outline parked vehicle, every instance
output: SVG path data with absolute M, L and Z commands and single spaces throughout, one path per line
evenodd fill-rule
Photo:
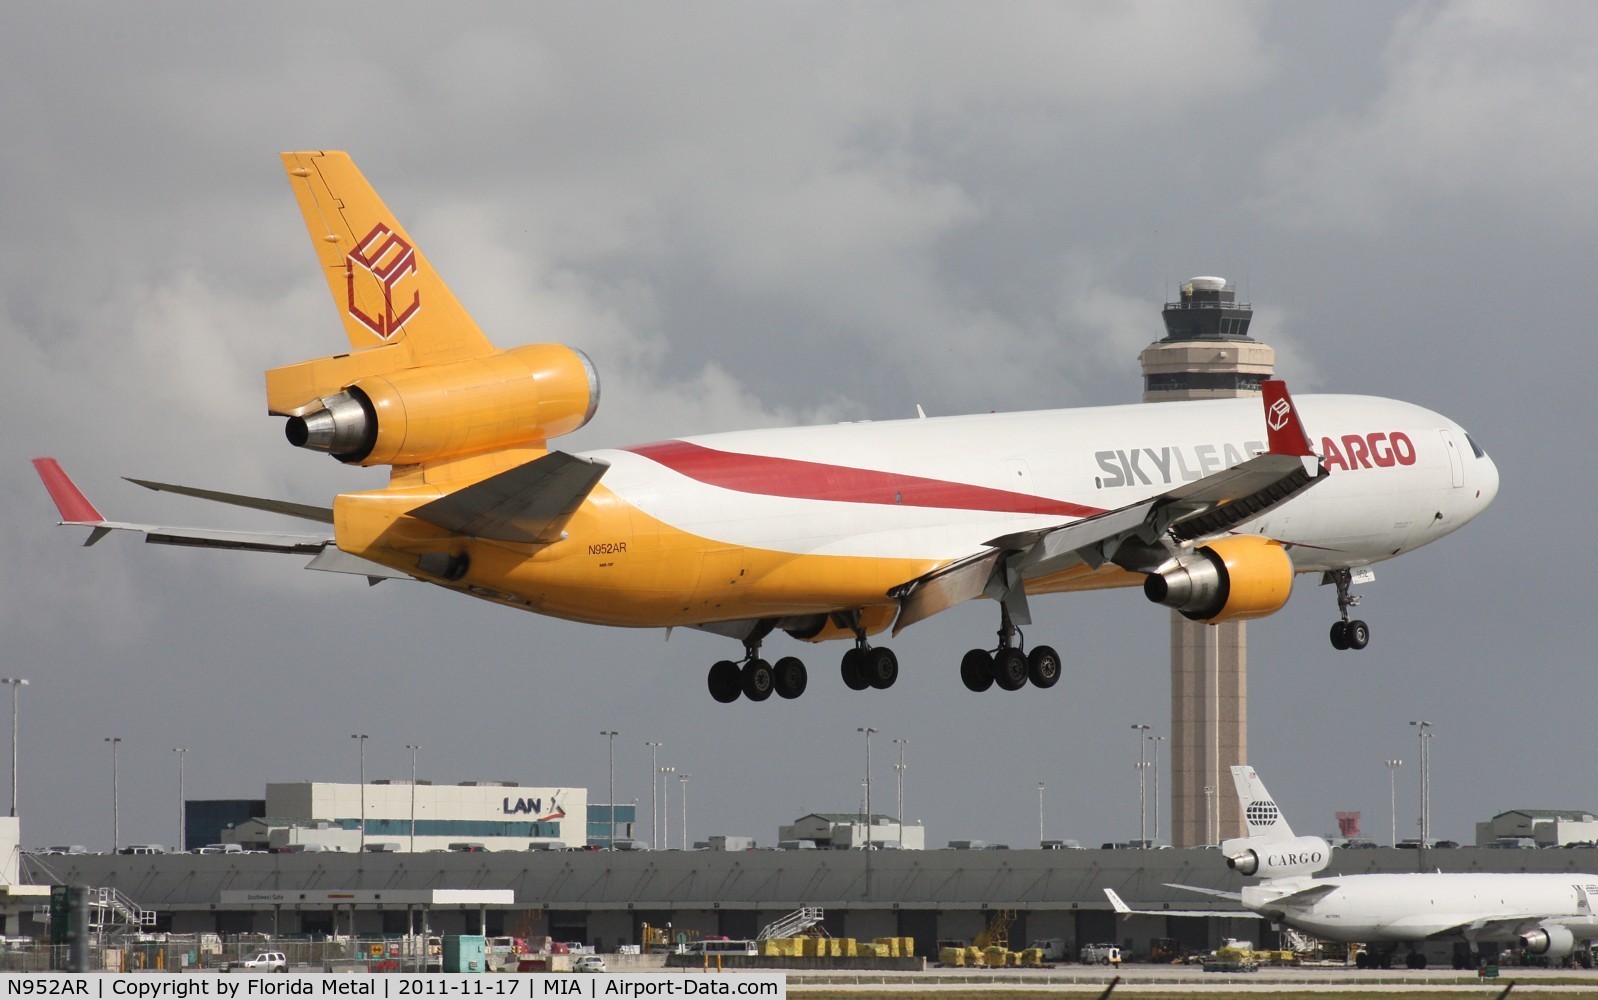
M 1084 945 L 1080 950 L 1080 960 L 1082 964 L 1119 965 L 1121 961 L 1121 951 L 1117 945 L 1106 943 Z
M 286 955 L 279 951 L 263 951 L 252 954 L 241 960 L 231 963 L 227 967 L 227 971 L 256 972 L 287 972 L 287 962 Z
M 607 973 L 606 964 L 602 956 L 596 955 L 581 955 L 573 963 L 572 971 L 579 973 Z

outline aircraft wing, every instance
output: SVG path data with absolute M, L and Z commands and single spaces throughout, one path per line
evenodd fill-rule
M 1133 571 L 1152 572 L 1172 554 L 1175 546 L 1224 532 L 1257 517 L 1322 481 L 1327 474 L 1310 447 L 1284 383 L 1276 379 L 1263 382 L 1269 450 L 1232 467 L 1123 507 L 1058 526 L 1006 535 L 987 542 L 982 549 L 890 590 L 887 595 L 901 602 L 893 633 L 950 607 L 984 595 L 1003 601 L 1018 625 L 1031 621 L 1025 605 L 1024 581 L 1057 573 L 1082 564 L 1095 568 L 1111 561 Z
M 542 545 L 559 541 L 563 534 L 562 529 L 610 466 L 602 460 L 582 458 L 555 450 L 539 458 L 440 497 L 408 512 L 412 516 L 460 534 L 493 540 Z
M 411 579 L 408 574 L 338 551 L 331 534 L 263 533 L 107 521 L 53 458 L 37 458 L 33 463 L 61 516 L 60 524 L 91 528 L 85 546 L 95 544 L 115 529 L 143 533 L 149 543 L 196 547 L 311 555 L 315 557 L 306 568 L 366 576 L 373 582 L 382 579 Z M 284 513 L 290 508 L 301 508 L 309 512 L 321 509 L 283 502 L 131 480 L 146 487 Z
M 1113 889 L 1105 887 L 1104 891 L 1116 913 L 1120 915 L 1143 915 L 1189 917 L 1213 917 L 1234 918 L 1242 916 L 1249 916 L 1249 911 L 1241 909 L 1227 910 L 1140 910 L 1131 908 Z

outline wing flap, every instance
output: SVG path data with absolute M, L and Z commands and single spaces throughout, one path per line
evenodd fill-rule
M 607 470 L 609 463 L 556 451 L 453 492 L 412 510 L 410 515 L 462 535 L 514 543 L 546 545 L 561 539 L 563 528 Z

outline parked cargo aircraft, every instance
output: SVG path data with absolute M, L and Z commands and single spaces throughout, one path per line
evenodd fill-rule
M 1253 768 L 1242 764 L 1231 768 L 1249 836 L 1222 841 L 1221 852 L 1230 867 L 1245 876 L 1262 876 L 1262 881 L 1237 893 L 1177 884 L 1171 887 L 1240 901 L 1245 909 L 1323 940 L 1366 943 L 1368 949 L 1356 959 L 1360 967 L 1389 965 L 1396 944 L 1408 945 L 1407 966 L 1420 969 L 1427 963 L 1416 945 L 1427 940 L 1465 941 L 1473 954 L 1483 942 L 1513 943 L 1536 955 L 1560 958 L 1571 955 L 1579 942 L 1598 940 L 1598 873 L 1378 873 L 1312 878 L 1329 865 L 1332 848 L 1322 837 L 1296 836 Z M 1133 911 L 1112 889 L 1105 890 L 1116 912 L 1172 916 L 1172 911 Z M 1185 911 L 1190 915 L 1220 915 L 1224 911 Z M 1457 957 L 1456 966 L 1465 966 L 1464 956 Z
M 307 519 L 326 526 L 313 534 L 257 534 L 107 522 L 49 458 L 36 462 L 67 523 L 91 527 L 90 544 L 114 528 L 143 532 L 149 542 L 311 554 L 310 569 L 419 580 L 472 596 L 561 618 L 612 626 L 699 628 L 740 641 L 744 656 L 712 665 L 707 683 L 717 701 L 799 696 L 808 677 L 800 658 L 762 659 L 762 642 L 777 630 L 801 640 L 845 639 L 842 679 L 855 690 L 894 684 L 898 658 L 869 639 L 982 595 L 998 603 L 997 645 L 966 652 L 959 673 L 970 690 L 1053 686 L 1062 667 L 1054 648 L 1024 645 L 1032 595 L 1130 585 L 1195 620 L 1217 622 L 1266 616 L 1286 603 L 1296 574 L 1315 573 L 1336 586 L 1340 615 L 1330 635 L 1337 648 L 1364 648 L 1370 631 L 1347 613 L 1372 565 L 1443 537 L 1488 506 L 1499 484 L 1495 465 L 1456 422 L 1410 403 L 1360 396 L 1308 396 L 1294 403 L 1282 382 L 1264 382 L 1264 398 L 977 415 L 714 434 L 576 454 L 550 449 L 549 441 L 584 426 L 599 403 L 599 378 L 581 351 L 555 343 L 495 349 L 344 152 L 283 153 L 283 161 L 351 350 L 267 372 L 267 410 L 285 418 L 288 441 L 352 465 L 392 467 L 386 488 L 338 495 L 328 508 L 137 480 L 140 486 Z

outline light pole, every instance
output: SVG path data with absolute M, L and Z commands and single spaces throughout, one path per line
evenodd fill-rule
M 687 796 L 687 784 L 692 775 L 685 772 L 678 775 L 682 816 L 682 849 L 685 853 L 688 849 Z
M 176 845 L 177 850 L 181 853 L 185 850 L 183 827 L 185 791 L 184 793 L 185 758 L 189 748 L 185 747 L 174 747 L 172 751 L 178 754 L 178 819 Z
M 608 806 L 609 820 L 609 840 L 608 849 L 615 850 L 615 805 L 614 782 L 614 737 L 619 735 L 619 731 L 601 731 L 600 735 L 607 737 L 609 745 L 609 802 Z
M 1396 770 L 1404 762 L 1400 759 L 1387 759 L 1383 762 L 1389 771 L 1390 795 L 1390 833 L 1392 846 L 1396 846 Z
M 1420 838 L 1423 850 L 1429 844 L 1430 832 L 1429 799 L 1429 741 L 1433 735 L 1429 730 L 1434 725 L 1428 721 L 1411 720 L 1409 724 L 1417 727 L 1420 747 L 1421 793 Z
M 669 787 L 670 776 L 676 772 L 676 768 L 672 766 L 659 767 L 656 784 L 662 787 L 663 804 L 663 810 L 661 818 L 661 845 L 669 847 Z
M 901 848 L 903 848 L 904 783 L 905 771 L 905 748 L 909 739 L 894 738 L 893 742 L 899 746 L 899 760 L 896 766 L 897 800 L 897 815 L 898 837 Z
M 1160 744 L 1166 740 L 1166 736 L 1150 735 L 1148 740 L 1154 743 L 1153 755 L 1154 793 L 1154 840 L 1159 842 L 1162 827 L 1161 818 L 1161 796 L 1159 764 L 1161 748 Z
M 857 727 L 857 732 L 865 734 L 866 740 L 865 808 L 865 829 L 866 849 L 872 849 L 872 828 L 873 824 L 871 794 L 871 735 L 877 731 L 874 727 Z
M 122 741 L 122 737 L 106 737 L 103 741 L 110 743 L 112 748 L 113 770 L 113 853 L 117 852 L 120 846 L 119 833 L 119 792 L 118 769 L 118 745 Z
M 662 847 L 660 831 L 658 801 L 658 749 L 664 744 L 659 741 L 646 741 L 645 745 L 649 747 L 651 752 L 651 816 L 652 824 L 650 845 L 652 849 L 658 849 Z
M 1206 799 L 1206 845 L 1213 845 L 1214 839 L 1213 818 L 1214 820 L 1213 801 L 1215 786 L 1207 785 L 1203 788 Z
M 410 826 L 410 843 L 409 848 L 411 853 L 415 854 L 416 818 L 417 755 L 421 745 L 407 744 L 405 748 L 411 751 Z
M 1038 802 L 1038 823 L 1039 841 L 1040 849 L 1043 845 L 1044 835 L 1044 799 L 1045 783 L 1041 781 L 1037 782 Z
M 10 816 L 17 817 L 18 743 L 18 689 L 31 683 L 27 678 L 0 678 L 0 682 L 12 686 L 12 764 Z
M 1140 754 L 1138 763 L 1140 828 L 1139 843 L 1140 848 L 1148 846 L 1146 824 L 1146 742 L 1144 738 L 1152 727 L 1148 724 L 1136 723 L 1129 727 L 1138 732 L 1138 738 Z
M 364 753 L 366 741 L 370 738 L 367 734 L 352 734 L 351 738 L 358 741 L 360 752 L 360 769 L 359 773 L 360 789 L 359 847 L 360 851 L 364 853 L 365 827 L 366 821 L 365 798 L 365 788 L 366 784 L 365 775 Z

